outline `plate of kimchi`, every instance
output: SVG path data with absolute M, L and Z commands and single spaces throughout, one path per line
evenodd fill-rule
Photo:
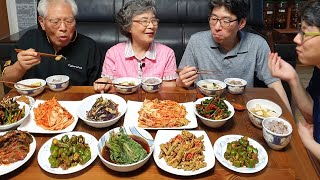
M 22 130 L 32 133 L 37 133 L 50 134 L 68 132 L 72 131 L 75 127 L 77 123 L 78 119 L 77 112 L 77 108 L 79 104 L 79 101 L 57 101 L 54 97 L 50 100 L 36 100 L 31 110 L 30 114 L 29 119 L 25 120 L 17 129 Z
M 157 99 L 151 100 L 146 99 L 144 102 L 130 101 L 127 102 L 128 108 L 124 118 L 124 126 L 133 126 L 142 128 L 147 129 L 192 129 L 198 126 L 196 117 L 193 111 L 193 102 L 182 103 L 178 103 L 174 101 L 170 100 L 161 100 Z
M 13 171 L 21 166 L 29 160 L 35 151 L 36 149 L 36 141 L 35 139 L 30 133 L 22 131 L 16 130 L 10 130 L 12 131 L 4 132 L 0 132 L 0 138 L 3 143 L 0 147 L 0 176 L 1 176 L 8 173 Z

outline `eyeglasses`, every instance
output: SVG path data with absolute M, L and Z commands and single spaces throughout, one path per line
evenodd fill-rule
M 75 21 L 75 19 L 73 18 L 59 19 L 61 18 L 56 18 L 52 19 L 47 19 L 52 25 L 54 27 L 59 27 L 63 21 L 64 22 L 66 22 L 64 23 L 68 26 L 74 25 Z
M 155 26 L 157 26 L 159 23 L 159 19 L 154 19 L 146 20 L 148 19 L 143 19 L 141 20 L 132 20 L 132 22 L 136 22 L 140 24 L 145 27 L 149 27 L 147 26 L 151 23 L 150 22 Z
M 224 28 L 228 28 L 232 22 L 234 22 L 238 20 L 238 19 L 231 20 L 227 19 L 221 19 L 213 16 L 209 16 L 208 20 L 210 25 L 212 26 L 216 25 L 219 20 L 221 26 Z
M 312 39 L 313 37 L 320 36 L 320 32 L 303 32 L 300 27 L 298 30 L 298 32 L 300 35 L 301 39 L 301 43 L 303 43 L 308 40 Z M 312 37 L 307 39 L 305 37 Z

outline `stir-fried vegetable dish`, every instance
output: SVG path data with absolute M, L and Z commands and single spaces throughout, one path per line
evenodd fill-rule
M 197 104 L 196 107 L 197 112 L 202 116 L 209 119 L 218 120 L 226 118 L 230 116 L 231 112 L 231 111 L 228 110 L 228 106 L 220 96 L 216 96 L 210 99 L 206 99 L 201 102 L 201 104 Z
M 229 142 L 227 145 L 227 148 L 225 153 L 224 154 L 225 159 L 230 160 L 228 161 L 232 162 L 232 165 L 236 167 L 243 167 L 254 168 L 257 163 L 259 162 L 258 155 L 258 150 L 251 145 L 249 145 L 248 137 L 245 136 L 240 139 L 236 141 Z
M 81 135 L 79 136 L 73 135 L 70 139 L 68 135 L 64 135 L 61 139 L 61 140 L 54 138 L 51 145 L 50 150 L 51 154 L 49 158 L 48 159 L 51 166 L 51 168 L 56 168 L 60 167 L 65 170 L 71 167 L 77 166 L 77 164 L 81 164 L 82 165 L 89 161 L 91 158 L 91 151 L 89 146 L 86 142 L 85 144 L 85 138 Z
M 87 117 L 89 120 L 96 121 L 105 121 L 110 120 L 118 116 L 119 115 L 118 108 L 118 104 L 117 104 L 111 100 L 107 99 L 102 98 L 104 97 L 99 97 L 94 104 L 90 110 L 90 111 L 87 112 Z
M 5 97 L 0 102 L 0 125 L 5 125 L 14 123 L 18 121 L 24 117 L 25 113 L 25 107 L 24 107 L 20 109 L 19 106 L 19 105 L 13 98 Z
M 130 164 L 135 163 L 143 159 L 147 156 L 147 152 L 142 146 L 142 145 L 135 141 L 128 135 L 126 133 L 123 128 L 120 128 L 120 131 L 117 133 L 113 131 L 110 133 L 110 137 L 108 141 L 105 142 L 106 149 L 110 149 L 110 159 L 113 163 L 120 164 Z

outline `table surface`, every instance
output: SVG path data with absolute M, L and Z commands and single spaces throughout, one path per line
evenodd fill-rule
M 86 180 L 91 178 L 108 180 L 120 178 L 143 179 L 164 179 L 162 178 L 175 179 L 187 178 L 194 179 L 207 179 L 211 178 L 228 179 L 270 179 L 274 178 L 285 179 L 319 179 L 299 136 L 292 116 L 280 98 L 274 90 L 269 88 L 247 88 L 244 94 L 240 95 L 233 95 L 226 93 L 226 98 L 230 101 L 235 101 L 245 105 L 248 100 L 259 98 L 268 99 L 280 105 L 283 111 L 282 117 L 288 120 L 293 125 L 293 134 L 289 145 L 282 150 L 278 151 L 270 149 L 262 137 L 262 130 L 255 127 L 249 119 L 247 111 L 237 111 L 232 119 L 220 128 L 215 129 L 207 127 L 198 120 L 198 126 L 196 129 L 203 130 L 207 133 L 212 144 L 221 136 L 231 134 L 238 134 L 247 136 L 256 140 L 266 149 L 269 159 L 267 166 L 259 172 L 251 174 L 244 174 L 235 172 L 228 169 L 222 165 L 216 160 L 214 168 L 204 173 L 195 176 L 187 177 L 178 176 L 168 173 L 157 167 L 152 157 L 149 160 L 144 166 L 135 171 L 127 173 L 122 173 L 111 170 L 104 166 L 98 156 L 90 166 L 76 173 L 65 175 L 59 175 L 51 174 L 41 169 L 37 161 L 37 155 L 39 150 L 44 143 L 54 135 L 36 134 L 32 134 L 36 139 L 37 144 L 36 151 L 31 158 L 23 165 L 14 171 L 0 177 L 0 179 L 64 179 L 73 178 Z M 163 87 L 158 93 L 147 93 L 142 90 L 130 95 L 117 94 L 127 100 L 143 101 L 145 98 L 150 99 L 156 98 L 173 100 L 179 102 L 186 102 L 195 101 L 198 95 L 195 89 L 188 90 L 183 88 L 175 87 Z M 71 86 L 63 92 L 53 92 L 46 88 L 44 92 L 34 98 L 37 99 L 48 100 L 54 97 L 58 100 L 71 101 L 80 101 L 86 97 L 96 93 L 93 90 L 92 86 Z M 111 129 L 123 125 L 123 116 L 116 124 L 110 127 L 99 129 L 87 126 L 80 118 L 74 130 L 90 133 L 98 139 L 106 132 Z M 12 97 L 19 94 L 14 90 L 11 90 L 6 96 Z M 156 131 L 149 131 L 154 138 Z M 113 89 L 108 93 L 116 93 Z

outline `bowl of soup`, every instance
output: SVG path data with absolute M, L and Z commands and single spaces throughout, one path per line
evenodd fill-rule
M 14 86 L 14 87 L 17 91 L 19 94 L 23 95 L 32 96 L 30 97 L 36 96 L 42 92 L 45 89 L 46 81 L 42 79 L 38 79 L 34 78 L 35 79 L 27 79 L 19 81 Z M 35 87 L 31 87 L 23 86 L 23 85 L 30 85 Z M 24 84 L 22 85 L 20 84 Z
M 108 131 L 99 139 L 98 146 L 98 153 L 99 157 L 104 165 L 109 168 L 115 171 L 122 172 L 126 172 L 133 171 L 141 167 L 149 160 L 154 149 L 154 140 L 150 133 L 145 130 L 141 128 L 135 127 L 117 127 Z M 122 157 L 115 155 L 118 153 L 122 154 Z
M 130 94 L 135 92 L 139 89 L 141 82 L 141 80 L 137 78 L 129 77 L 121 77 L 123 78 L 118 78 L 113 80 L 112 83 L 115 84 L 114 86 L 117 92 L 124 94 Z
M 246 107 L 248 111 L 249 118 L 254 125 L 259 128 L 262 128 L 262 123 L 263 119 L 271 117 L 280 117 L 281 113 L 282 115 L 282 110 L 280 106 L 273 102 L 269 100 L 265 99 L 253 99 L 249 101 L 248 101 L 246 105 Z
M 224 82 L 218 80 L 210 79 L 204 79 L 206 80 L 201 80 L 196 83 L 197 86 L 201 93 L 207 96 L 214 96 L 222 94 L 225 91 L 226 85 Z

